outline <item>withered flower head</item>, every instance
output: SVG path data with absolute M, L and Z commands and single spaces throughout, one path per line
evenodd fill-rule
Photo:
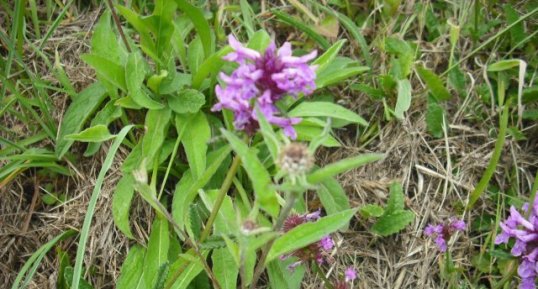
M 313 158 L 309 151 L 307 145 L 300 143 L 290 143 L 282 148 L 279 158 L 278 164 L 283 171 L 295 176 L 303 174 L 307 172 L 312 168 L 313 164 Z

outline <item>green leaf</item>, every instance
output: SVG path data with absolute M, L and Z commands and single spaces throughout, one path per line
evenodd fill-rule
M 322 71 L 315 73 L 317 74 L 316 81 L 316 88 L 318 89 L 332 85 L 338 84 L 347 79 L 362 73 L 369 70 L 369 68 L 365 66 L 360 66 L 358 62 L 349 58 L 343 57 L 336 57 L 335 59 L 326 65 Z
M 444 110 L 431 95 L 428 99 L 428 102 L 426 116 L 426 123 L 428 132 L 435 138 L 439 138 L 443 136 L 444 116 Z
M 157 280 L 159 270 L 162 265 L 167 262 L 168 251 L 170 238 L 169 236 L 168 221 L 158 216 L 153 223 L 148 243 L 147 250 L 144 260 L 144 269 L 143 271 L 146 288 L 153 288 Z
M 134 245 L 136 246 L 131 247 L 127 256 L 125 260 L 122 265 L 120 275 L 116 284 L 116 289 L 145 289 L 143 270 L 145 266 L 144 259 L 145 253 L 145 249 L 138 245 Z
M 341 160 L 331 164 L 325 166 L 315 171 L 309 175 L 307 177 L 308 182 L 312 184 L 316 184 L 324 181 L 329 178 L 352 169 L 383 159 L 386 156 L 383 154 L 369 153 Z
M 76 134 L 70 134 L 65 136 L 65 139 L 70 140 L 82 142 L 101 142 L 109 140 L 115 137 L 115 135 L 111 135 L 106 125 L 97 125 L 86 129 Z
M 365 218 L 374 217 L 381 217 L 384 213 L 384 209 L 381 207 L 377 205 L 373 204 L 368 204 L 364 206 L 362 206 L 359 210 L 360 215 Z
M 245 169 L 252 183 L 256 195 L 256 199 L 259 203 L 261 208 L 268 212 L 271 216 L 275 217 L 278 215 L 279 207 L 276 195 L 276 191 L 272 184 L 270 175 L 258 158 L 255 150 L 249 147 L 234 134 L 226 130 L 222 130 L 222 134 L 225 136 L 233 150 L 239 155 L 242 161 L 242 165 Z
M 213 266 L 212 268 L 216 278 L 223 289 L 236 289 L 237 278 L 239 270 L 232 256 L 227 248 L 222 248 L 214 250 L 211 257 Z
M 317 67 L 316 72 L 318 74 L 322 72 L 325 68 L 328 65 L 333 61 L 347 40 L 345 39 L 341 39 L 335 43 L 323 54 L 316 59 L 312 64 L 314 65 L 318 65 L 318 69 Z
M 190 113 L 194 113 L 198 112 L 205 103 L 205 97 L 200 91 L 193 89 L 183 89 L 176 95 L 170 95 L 168 98 L 168 103 L 171 109 L 175 112 L 179 114 Z
M 125 71 L 124 67 L 110 60 L 99 55 L 91 54 L 85 54 L 80 56 L 81 59 L 93 68 L 94 68 L 98 76 L 109 82 L 117 88 L 119 88 L 124 91 L 126 90 L 125 75 Z
M 266 260 L 266 264 L 278 257 L 318 241 L 322 239 L 323 237 L 332 233 L 345 226 L 357 211 L 356 209 L 349 209 L 335 214 L 320 218 L 318 221 L 305 223 L 298 226 L 292 229 L 277 239 L 275 241 L 269 252 Z
M 100 18 L 94 29 L 92 38 L 91 43 L 91 50 L 92 54 L 97 55 L 105 55 L 108 60 L 120 66 L 124 64 L 127 57 L 127 52 L 122 42 L 118 36 L 114 31 L 111 24 L 111 12 L 107 10 L 103 14 Z
M 267 48 L 271 41 L 271 37 L 270 36 L 266 31 L 262 29 L 255 32 L 252 37 L 251 36 L 247 46 L 247 47 L 255 50 L 259 52 L 264 52 L 266 48 Z
M 256 113 L 261 132 L 264 139 L 264 142 L 268 149 L 274 162 L 278 161 L 279 150 L 280 144 L 276 135 L 272 127 L 268 122 L 264 115 L 260 112 L 259 107 L 256 107 Z
M 216 173 L 219 168 L 226 158 L 228 158 L 231 151 L 230 147 L 224 146 L 208 154 L 209 164 L 203 174 L 198 179 L 194 180 L 189 169 L 186 171 L 180 181 L 176 186 L 173 199 L 172 208 L 172 214 L 174 219 L 180 228 L 183 229 L 188 211 L 189 204 L 193 202 L 197 195 L 200 189 L 204 187 Z
M 394 112 L 395 116 L 402 121 L 404 118 L 404 113 L 410 108 L 411 102 L 411 89 L 412 91 L 411 85 L 408 79 L 401 79 L 403 80 L 398 80 L 397 85 L 397 89 L 398 93 L 397 96 L 397 100 Z
M 131 202 L 134 195 L 134 180 L 132 174 L 125 174 L 120 180 L 116 186 L 116 190 L 113 196 L 112 204 L 112 208 L 113 218 L 116 225 L 128 238 L 134 239 L 133 235 L 130 228 L 129 221 L 129 211 L 131 206 Z
M 282 11 L 276 10 L 274 9 L 270 11 L 275 15 L 277 19 L 294 27 L 302 31 L 315 41 L 324 49 L 329 49 L 330 45 L 329 41 L 319 34 L 312 28 L 303 21 L 296 18 Z
M 95 117 L 91 120 L 90 126 L 103 125 L 107 126 L 115 120 L 121 117 L 123 112 L 121 107 L 115 105 L 114 101 L 110 100 L 103 109 L 96 113 Z M 89 143 L 85 152 L 84 151 L 84 156 L 88 157 L 93 155 L 99 150 L 101 143 Z
M 405 228 L 409 224 L 413 221 L 415 216 L 413 212 L 405 210 L 398 210 L 382 216 L 372 227 L 372 231 L 377 234 L 381 236 L 387 236 L 398 232 Z
M 157 154 L 161 148 L 167 134 L 171 116 L 171 111 L 168 107 L 160 110 L 149 110 L 146 115 L 145 125 L 146 129 L 146 133 L 142 140 L 142 155 L 146 160 L 148 164 L 152 164 Z
M 307 102 L 305 101 L 296 106 L 293 110 L 289 112 L 289 116 L 294 117 L 325 117 L 343 121 L 348 124 L 351 123 L 356 123 L 365 126 L 369 123 L 357 114 L 337 104 L 329 102 L 323 102 L 319 101 L 315 102 Z
M 317 195 L 318 195 L 323 206 L 328 215 L 331 215 L 345 210 L 350 209 L 350 206 L 348 198 L 344 190 L 338 181 L 333 178 L 327 178 L 318 185 L 318 190 L 316 190 Z
M 73 267 L 66 267 L 64 270 L 64 278 L 66 281 L 68 288 L 74 288 L 72 287 L 72 283 L 74 272 L 74 271 Z M 93 289 L 93 288 L 90 283 L 89 283 L 85 280 L 81 276 L 79 280 L 80 280 L 78 286 L 79 289 Z
M 210 77 L 210 74 L 215 75 L 219 72 L 221 68 L 226 62 L 221 58 L 226 55 L 232 51 L 231 47 L 226 46 L 221 49 L 209 57 L 202 63 L 199 66 L 197 71 L 192 80 L 192 87 L 196 89 L 200 89 L 204 81 Z
M 290 289 L 300 289 L 304 277 L 305 271 L 305 266 L 301 265 L 296 268 L 292 271 L 289 270 L 288 267 L 292 262 L 296 262 L 293 258 L 289 258 L 283 261 L 279 260 L 275 260 L 271 262 L 267 265 L 267 272 L 269 277 L 270 289 L 279 289 L 283 288 Z
M 78 133 L 82 128 L 86 121 L 99 106 L 106 97 L 105 93 L 105 89 L 98 81 L 88 87 L 78 94 L 69 107 L 64 115 L 59 131 L 56 143 L 56 148 L 55 148 L 58 159 L 62 158 L 65 153 L 67 152 L 74 141 L 72 140 L 65 139 L 65 136 Z
M 171 275 L 175 273 L 182 265 L 183 267 L 186 261 L 188 264 L 184 270 L 172 285 L 169 289 L 186 289 L 196 276 L 198 276 L 203 270 L 203 266 L 198 259 L 187 260 L 183 258 L 180 258 L 170 266 L 168 281 L 169 282 Z M 207 253 L 201 253 L 206 257 Z
M 129 54 L 127 62 L 125 68 L 125 79 L 126 84 L 129 94 L 134 102 L 142 107 L 154 110 L 160 109 L 164 108 L 164 105 L 150 98 L 143 88 L 144 84 L 143 84 L 145 77 L 147 73 L 146 64 L 143 58 L 139 53 L 134 52 Z
M 179 9 L 183 11 L 187 17 L 189 17 L 193 24 L 197 32 L 197 34 L 200 38 L 203 46 L 204 55 L 207 57 L 212 54 L 212 51 L 214 51 L 214 45 L 210 26 L 208 22 L 204 17 L 204 13 L 201 9 L 196 7 L 189 3 L 185 0 L 176 0 Z
M 400 183 L 396 182 L 395 182 L 390 185 L 389 194 L 389 199 L 387 205 L 385 209 L 386 214 L 390 214 L 391 213 L 399 210 L 403 210 L 405 205 L 403 189 Z
M 183 144 L 189 165 L 194 178 L 196 181 L 202 175 L 206 168 L 206 156 L 208 144 L 211 137 L 211 130 L 205 114 L 202 112 L 198 112 L 198 113 L 188 118 L 180 115 L 176 116 L 176 122 L 180 120 L 190 122 L 187 126 L 181 141 Z
M 304 121 L 294 127 L 297 133 L 297 140 L 302 141 L 306 141 L 310 142 L 317 139 L 323 132 L 323 127 L 307 125 L 301 125 Z M 325 147 L 339 147 L 341 146 L 340 142 L 331 135 L 328 135 L 326 139 L 320 144 Z
M 519 66 L 522 61 L 519 59 L 509 59 L 507 60 L 502 60 L 492 64 L 488 66 L 487 72 L 497 72 L 511 69 L 515 67 Z
M 204 60 L 204 54 L 202 42 L 200 38 L 198 37 L 197 37 L 189 44 L 188 49 L 188 61 L 190 72 L 195 76 L 197 72 L 199 67 L 200 67 Z
M 425 68 L 422 66 L 417 66 L 417 71 L 421 78 L 426 84 L 435 99 L 439 101 L 449 100 L 452 96 L 446 88 L 443 82 L 440 77 L 430 70 Z

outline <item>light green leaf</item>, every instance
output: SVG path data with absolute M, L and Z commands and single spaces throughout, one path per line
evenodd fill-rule
M 100 82 L 96 82 L 88 87 L 78 94 L 69 107 L 64 115 L 59 131 L 56 143 L 56 153 L 59 160 L 67 152 L 74 141 L 72 140 L 65 139 L 65 136 L 78 133 L 80 131 L 87 120 L 99 106 L 106 97 L 105 89 Z
M 362 206 L 359 210 L 360 215 L 365 218 L 374 217 L 380 217 L 384 214 L 385 210 L 381 207 L 377 205 L 373 204 L 369 204 Z
M 444 110 L 437 102 L 434 98 L 430 96 L 428 100 L 426 115 L 426 123 L 428 132 L 435 138 L 439 138 L 443 136 L 444 116 Z
M 206 57 L 212 54 L 214 47 L 212 31 L 208 22 L 205 18 L 204 13 L 201 9 L 191 4 L 185 0 L 176 0 L 179 9 L 183 11 L 187 17 L 189 17 L 193 24 L 196 30 L 197 34 L 200 38 L 203 45 L 203 50 Z
M 107 126 L 115 120 L 121 117 L 123 112 L 121 107 L 115 105 L 112 100 L 107 103 L 103 109 L 96 113 L 95 117 L 91 120 L 90 126 L 103 125 Z M 84 154 L 85 157 L 93 155 L 99 150 L 101 143 L 89 143 L 86 150 Z
M 80 56 L 81 59 L 93 68 L 94 68 L 97 74 L 104 79 L 112 84 L 117 88 L 119 88 L 124 91 L 126 90 L 125 75 L 125 71 L 124 67 L 105 58 L 99 55 L 91 54 L 85 54 Z
M 126 84 L 129 94 L 134 102 L 142 107 L 154 110 L 160 109 L 164 108 L 164 105 L 150 98 L 143 88 L 144 84 L 143 84 L 145 77 L 147 73 L 146 64 L 143 58 L 139 53 L 134 52 L 129 54 L 126 65 L 125 70 L 125 78 Z
M 113 218 L 116 225 L 128 238 L 134 239 L 130 228 L 129 221 L 129 212 L 131 204 L 132 199 L 134 195 L 134 180 L 132 174 L 125 174 L 118 183 L 116 187 L 116 190 L 113 196 L 112 204 L 112 208 Z
M 302 141 L 307 141 L 309 142 L 317 139 L 323 132 L 323 127 L 307 125 L 302 125 L 303 121 L 294 127 L 297 133 L 297 140 Z M 322 141 L 321 145 L 325 147 L 339 147 L 341 146 L 340 142 L 331 135 L 328 135 L 327 138 Z
M 191 116 L 182 116 L 180 115 L 176 116 L 176 123 L 179 119 L 183 119 L 180 121 L 190 121 L 184 133 L 184 135 L 181 141 L 183 144 L 189 165 L 194 178 L 196 181 L 202 175 L 206 168 L 206 162 L 207 144 L 211 137 L 211 130 L 205 114 L 201 112 Z
M 221 68 L 226 62 L 221 58 L 226 55 L 232 51 L 231 47 L 226 46 L 221 49 L 206 59 L 201 63 L 192 80 L 192 88 L 198 89 L 202 86 L 203 82 L 211 76 L 209 75 L 215 75 L 219 72 Z
M 488 66 L 488 72 L 497 72 L 507 70 L 519 66 L 522 61 L 519 59 L 510 59 L 506 60 L 502 60 L 492 64 Z
M 170 266 L 170 271 L 167 283 L 171 279 L 170 277 L 182 266 L 184 266 L 185 262 L 189 262 L 185 269 L 171 286 L 170 289 L 186 289 L 193 280 L 199 274 L 203 271 L 203 266 L 198 258 L 189 260 L 182 258 L 180 258 Z M 202 252 L 202 255 L 207 256 L 207 252 Z
M 255 32 L 252 37 L 251 36 L 247 46 L 247 47 L 255 50 L 261 53 L 265 51 L 266 47 L 267 48 L 271 41 L 271 37 L 270 36 L 266 31 L 262 29 Z
M 145 125 L 146 129 L 146 133 L 142 140 L 142 156 L 146 159 L 148 164 L 153 164 L 154 159 L 161 148 L 167 134 L 171 116 L 171 111 L 168 107 L 160 110 L 149 110 L 146 115 Z
M 67 284 L 66 284 L 68 288 L 73 288 L 72 285 L 72 283 L 74 271 L 73 267 L 66 267 L 64 270 L 64 278 Z M 90 283 L 83 279 L 82 276 L 79 279 L 78 289 L 93 289 L 93 288 Z
M 280 144 L 276 135 L 272 127 L 268 122 L 264 115 L 260 112 L 259 107 L 256 107 L 256 113 L 258 118 L 258 122 L 260 127 L 260 130 L 264 139 L 264 142 L 268 149 L 274 162 L 276 162 L 278 159 L 279 150 Z
M 157 280 L 159 269 L 167 260 L 170 239 L 169 235 L 168 222 L 165 218 L 157 217 L 153 223 L 148 243 L 146 255 L 144 261 L 144 269 L 143 271 L 146 288 L 153 288 Z
M 111 24 L 111 15 L 110 11 L 105 11 L 101 17 L 95 27 L 91 41 L 91 50 L 92 54 L 97 55 L 105 55 L 108 60 L 116 64 L 121 66 L 124 64 L 127 57 L 127 52 L 123 44 L 118 36 L 114 31 Z
M 121 270 L 120 275 L 116 284 L 116 289 L 144 289 L 146 288 L 143 276 L 144 261 L 145 249 L 138 245 L 134 245 L 136 246 L 131 247 L 127 256 L 122 266 Z
M 213 271 L 216 277 L 223 289 L 236 289 L 237 278 L 239 270 L 232 256 L 227 248 L 222 248 L 214 250 L 211 257 L 213 266 Z
M 370 153 L 341 160 L 331 164 L 325 166 L 315 171 L 307 176 L 308 183 L 315 184 L 322 182 L 327 179 L 334 176 L 352 169 L 374 162 L 382 159 L 386 156 L 384 154 Z
M 335 59 L 326 65 L 322 71 L 317 72 L 316 83 L 316 88 L 318 89 L 343 82 L 345 80 L 369 70 L 369 68 L 365 66 L 360 66 L 358 62 L 353 60 L 349 58 L 341 57 L 336 57 Z
M 320 218 L 317 222 L 308 222 L 300 225 L 292 229 L 277 239 L 276 239 L 267 256 L 266 263 L 267 264 L 280 256 L 311 244 L 320 240 L 325 236 L 330 234 L 345 226 L 357 211 L 356 209 L 349 209 L 335 214 Z
M 312 64 L 314 65 L 318 65 L 318 68 L 316 69 L 316 73 L 322 73 L 325 68 L 328 65 L 333 61 L 347 40 L 345 39 L 341 39 L 335 43 L 323 54 L 316 59 Z
M 401 184 L 397 182 L 395 182 L 390 185 L 389 194 L 389 199 L 387 203 L 387 205 L 385 209 L 386 214 L 389 214 L 395 211 L 402 210 L 403 210 L 405 205 L 403 189 Z
M 372 227 L 372 231 L 377 234 L 383 236 L 387 236 L 398 232 L 405 228 L 409 224 L 413 221 L 415 216 L 413 212 L 406 210 L 397 210 L 389 214 L 383 215 Z
M 272 216 L 274 217 L 278 216 L 279 206 L 276 195 L 276 191 L 272 184 L 270 175 L 258 158 L 255 150 L 249 147 L 234 134 L 226 130 L 222 130 L 222 134 L 225 136 L 233 150 L 239 155 L 242 161 L 242 165 L 245 169 L 253 185 L 254 191 L 256 195 L 256 199 L 259 203 L 261 208 L 268 212 Z
M 323 102 L 319 101 L 313 102 L 307 102 L 305 101 L 296 106 L 294 109 L 289 112 L 289 116 L 294 117 L 325 117 L 344 121 L 348 123 L 356 123 L 365 126 L 369 125 L 364 119 L 357 114 L 337 104 L 329 102 Z
M 101 142 L 109 140 L 115 137 L 115 135 L 111 135 L 106 125 L 97 125 L 86 129 L 76 134 L 70 134 L 65 136 L 65 139 L 70 140 L 82 142 Z
M 424 81 L 431 92 L 433 97 L 438 101 L 449 100 L 452 96 L 446 88 L 441 78 L 433 72 L 431 70 L 427 69 L 422 66 L 418 66 L 417 71 L 420 76 L 420 78 Z
M 171 109 L 175 112 L 179 114 L 190 113 L 194 113 L 198 112 L 205 103 L 205 97 L 200 91 L 193 89 L 182 89 L 178 94 L 170 95 L 168 98 L 168 103 Z
M 345 210 L 350 209 L 350 206 L 348 198 L 344 190 L 338 181 L 333 178 L 327 178 L 318 185 L 318 190 L 316 190 L 317 195 L 318 195 L 323 206 L 328 215 L 331 215 Z
M 293 258 L 289 258 L 283 261 L 279 260 L 275 260 L 271 262 L 267 265 L 267 272 L 269 277 L 270 289 L 279 289 L 283 288 L 290 289 L 300 289 L 304 277 L 305 271 L 305 266 L 301 265 L 296 268 L 292 271 L 289 270 L 288 267 L 292 262 L 296 262 Z
M 408 79 L 401 79 L 403 80 L 398 80 L 397 85 L 397 89 L 398 93 L 397 96 L 397 100 L 394 113 L 397 118 L 403 120 L 404 118 L 404 112 L 405 112 L 410 108 L 412 95 L 411 97 L 411 89 L 412 91 L 411 85 Z
M 200 37 L 197 37 L 189 44 L 187 53 L 188 57 L 188 61 L 189 67 L 191 74 L 196 75 L 197 72 L 199 67 L 200 67 L 204 60 L 204 55 L 203 46 Z

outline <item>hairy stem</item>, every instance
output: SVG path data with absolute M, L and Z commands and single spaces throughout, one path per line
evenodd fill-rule
M 241 162 L 240 156 L 235 156 L 233 160 L 232 164 L 218 193 L 217 198 L 215 202 L 210 215 L 203 231 L 200 238 L 200 242 L 203 242 L 209 235 L 214 222 L 222 204 L 227 193 L 230 188 L 236 173 Z
M 107 0 L 108 5 L 111 11 L 113 18 L 114 21 L 117 27 L 119 33 L 125 45 L 128 52 L 130 53 L 131 51 L 131 49 L 123 30 L 118 16 L 115 11 L 114 7 L 112 3 L 112 0 Z

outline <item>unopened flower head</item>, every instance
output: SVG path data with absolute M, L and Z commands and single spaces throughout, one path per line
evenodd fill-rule
M 435 225 L 430 224 L 425 228 L 424 233 L 426 235 L 433 238 L 436 244 L 441 252 L 446 252 L 447 248 L 447 243 L 451 236 L 457 231 L 465 231 L 466 225 L 464 221 L 459 219 L 451 218 L 448 223 Z
M 307 63 L 316 57 L 316 51 L 300 57 L 292 56 L 291 44 L 286 42 L 278 50 L 272 41 L 263 54 L 243 46 L 233 35 L 229 35 L 228 40 L 231 47 L 234 51 L 225 56 L 224 60 L 237 63 L 239 65 L 229 76 L 221 72 L 220 77 L 225 86 L 217 85 L 215 89 L 219 102 L 211 109 L 215 111 L 228 109 L 234 112 L 234 125 L 237 130 L 242 130 L 252 135 L 259 127 L 256 111 L 256 105 L 268 122 L 281 127 L 286 135 L 295 140 L 297 135 L 293 125 L 300 122 L 300 118 L 286 118 L 281 115 L 275 103 L 287 95 L 295 97 L 301 94 L 310 95 L 315 89 L 316 67 Z
M 513 238 L 515 242 L 510 253 L 514 256 L 519 257 L 520 263 L 518 270 L 518 274 L 521 278 L 521 282 L 518 289 L 536 289 L 536 278 L 538 274 L 538 197 L 535 201 L 531 209 L 527 203 L 523 206 L 522 211 L 529 214 L 528 218 L 523 217 L 519 211 L 512 206 L 510 209 L 510 215 L 505 221 L 500 223 L 502 231 L 495 239 L 495 244 L 508 243 L 509 239 Z
M 282 148 L 279 158 L 278 163 L 280 167 L 284 172 L 288 173 L 293 176 L 297 176 L 303 174 L 307 172 L 312 168 L 313 164 L 313 158 L 309 151 L 307 145 L 300 143 L 290 143 Z
M 299 260 L 288 266 L 288 269 L 292 271 L 298 266 L 309 261 L 315 261 L 319 264 L 330 263 L 332 260 L 330 253 L 334 247 L 334 241 L 330 235 L 325 236 L 319 241 L 297 250 L 291 253 L 280 257 L 283 260 L 293 256 L 297 257 Z M 296 214 L 290 215 L 285 221 L 283 225 L 283 231 L 287 232 L 300 225 L 309 222 L 314 222 L 318 220 L 320 213 L 318 211 L 313 213 L 300 215 Z

